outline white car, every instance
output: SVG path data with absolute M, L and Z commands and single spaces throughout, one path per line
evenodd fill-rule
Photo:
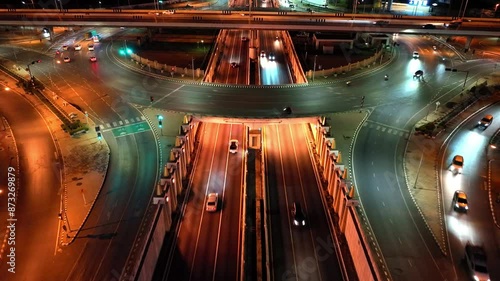
M 419 53 L 415 51 L 413 53 L 413 58 L 419 58 Z
M 94 45 L 90 44 L 89 46 L 88 44 L 88 50 L 90 51 L 94 51 Z
M 63 60 L 65 63 L 68 63 L 72 60 L 68 57 L 64 57 Z
M 80 44 L 78 44 L 74 46 L 75 51 L 80 51 L 82 47 Z
M 218 193 L 210 193 L 207 198 L 206 205 L 206 211 L 209 212 L 215 212 L 217 211 L 218 199 Z
M 237 153 L 238 147 L 238 140 L 232 139 L 231 141 L 230 139 L 229 146 L 229 152 L 232 153 Z

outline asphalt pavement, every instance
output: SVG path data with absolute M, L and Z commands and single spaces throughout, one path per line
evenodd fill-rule
M 435 136 L 426 136 L 422 134 L 418 134 L 413 130 L 408 139 L 404 161 L 407 187 L 419 211 L 441 250 L 444 254 L 447 248 L 443 218 L 443 206 L 441 206 L 440 191 L 441 187 L 438 180 L 438 173 L 440 169 L 438 166 L 438 156 L 443 145 L 447 140 L 449 136 L 461 121 L 490 104 L 495 102 L 500 101 L 500 92 L 488 97 L 484 97 L 461 112 L 457 115 L 447 124 L 446 129 Z M 416 123 L 415 128 L 429 122 L 436 122 L 440 119 L 451 114 L 453 108 L 449 108 L 444 105 L 436 106 L 437 109 L 428 113 L 426 117 Z M 500 72 L 490 73 L 489 77 L 483 77 L 481 81 L 488 81 L 488 85 L 500 85 Z M 491 205 L 492 214 L 496 223 L 496 226 L 500 228 L 498 221 L 500 218 L 500 204 L 495 202 L 495 197 Z M 451 99 L 449 103 L 454 103 L 459 104 L 469 98 L 470 94 L 459 95 L 459 94 Z M 498 195 L 500 187 L 497 183 L 491 184 L 490 201 L 492 196 Z M 491 168 L 493 173 L 500 170 L 500 163 L 492 162 Z M 500 153 L 496 150 L 495 155 Z
M 41 113 L 49 127 L 55 142 L 59 147 L 59 152 L 63 162 L 63 171 L 62 175 L 63 189 L 63 197 L 59 217 L 63 221 L 60 241 L 61 245 L 65 246 L 72 242 L 82 226 L 91 210 L 94 202 L 98 195 L 104 181 L 109 161 L 109 156 L 110 152 L 105 139 L 98 140 L 94 122 L 83 113 L 64 100 L 48 90 L 44 90 L 45 96 L 60 108 L 67 117 L 72 113 L 77 113 L 77 118 L 89 125 L 89 130 L 87 133 L 71 136 L 61 128 L 62 122 L 47 108 L 43 106 L 36 107 Z M 2 73 L 2 77 L 11 88 L 21 92 L 24 91 L 16 85 L 16 81 Z M 34 95 L 25 95 L 34 105 L 40 102 Z M 24 69 L 19 70 L 15 69 L 18 74 L 25 76 L 26 74 Z M 14 69 L 12 64 L 10 69 Z

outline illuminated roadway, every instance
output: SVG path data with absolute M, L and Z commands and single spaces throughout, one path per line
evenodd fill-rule
M 370 116 L 357 136 L 353 150 L 353 167 L 356 181 L 355 185 L 359 191 L 364 210 L 369 220 L 392 276 L 393 280 L 455 280 L 454 266 L 461 269 L 463 265 L 453 263 L 441 253 L 415 206 L 407 188 L 402 165 L 406 141 L 405 136 L 410 133 L 413 123 L 424 118 L 427 111 L 427 105 L 433 108 L 438 100 L 443 104 L 461 90 L 465 73 L 444 72 L 444 68 L 451 65 L 451 52 L 441 48 L 435 53 L 431 47 L 436 43 L 413 36 L 406 36 L 399 39 L 401 52 L 397 52 L 397 60 L 384 70 L 374 72 L 363 79 L 362 85 L 360 80 L 353 80 L 349 91 L 353 93 L 360 92 L 369 100 Z M 477 78 L 490 72 L 491 62 L 477 60 L 458 65 L 455 61 L 455 67 L 461 70 L 470 70 L 468 84 L 472 84 Z M 424 70 L 424 80 L 412 79 L 413 73 L 417 70 Z M 413 50 L 420 50 L 420 59 L 410 58 Z M 387 73 L 390 78 L 386 82 L 382 76 Z
M 259 53 L 259 61 L 261 85 L 281 85 L 292 84 L 293 82 L 285 54 L 283 54 L 283 32 L 277 31 L 259 31 L 258 33 L 260 45 L 260 51 L 264 51 L 264 57 Z M 271 57 L 272 54 L 274 58 Z
M 53 66 L 49 63 L 36 66 L 58 74 L 57 78 L 78 73 L 78 78 L 64 80 L 64 90 L 69 86 L 75 87 L 81 83 L 82 77 L 93 82 L 97 77 L 100 82 L 87 84 L 87 88 L 106 87 L 100 93 L 125 93 L 120 100 L 111 103 L 113 110 L 130 115 L 133 111 L 124 101 L 147 105 L 151 94 L 158 100 L 155 107 L 185 112 L 195 112 L 208 115 L 217 114 L 247 117 L 254 116 L 279 117 L 284 104 L 290 105 L 294 110 L 294 116 L 307 115 L 318 115 L 328 112 L 337 112 L 359 107 L 360 96 L 366 95 L 365 106 L 373 109 L 368 124 L 373 121 L 406 130 L 412 127 L 405 122 L 432 100 L 438 84 L 443 95 L 452 89 L 455 93 L 461 87 L 464 77 L 458 73 L 445 73 L 443 69 L 446 63 L 438 62 L 436 55 L 432 55 L 432 44 L 418 37 L 404 37 L 410 40 L 407 46 L 401 38 L 401 50 L 397 52 L 398 59 L 385 70 L 362 74 L 363 80 L 352 77 L 352 87 L 346 87 L 343 80 L 324 86 L 317 85 L 282 89 L 269 87 L 265 91 L 241 88 L 236 92 L 231 88 L 184 84 L 147 77 L 131 72 L 113 59 L 109 46 L 106 42 L 100 43 L 98 71 L 82 72 L 80 67 L 91 66 L 83 64 Z M 372 198 L 362 202 L 395 280 L 419 280 L 423 278 L 444 275 L 451 276 L 437 248 L 415 211 L 404 187 L 380 178 L 379 188 L 386 186 L 388 190 L 378 191 L 372 178 L 358 176 L 396 172 L 400 183 L 404 183 L 398 163 L 404 140 L 396 136 L 385 135 L 365 127 L 360 132 L 353 155 L 358 180 L 357 185 L 362 198 Z M 410 78 L 418 68 L 424 68 L 427 83 L 418 84 Z M 428 56 L 423 56 L 417 61 L 410 58 L 411 52 L 417 47 L 428 50 Z M 484 62 L 479 60 L 466 64 L 476 69 L 469 74 L 469 85 Z M 17 55 L 30 61 L 42 55 L 33 52 L 23 51 Z M 77 255 L 82 251 L 83 243 L 95 243 L 90 239 L 73 244 Z M 117 178 L 125 177 L 128 182 L 134 182 L 129 176 L 134 172 L 124 172 L 123 175 L 112 175 Z M 96 105 L 107 113 L 110 107 L 103 102 L 95 101 Z M 149 175 L 143 186 L 153 186 L 154 175 Z M 54 74 L 50 74 L 51 80 L 41 75 L 40 79 L 52 86 Z M 119 267 L 120 260 L 107 267 L 108 274 L 112 274 L 114 266 Z M 133 165 L 120 168 L 124 171 L 136 171 L 140 169 Z M 398 243 L 398 238 L 407 245 L 414 247 L 392 247 Z M 92 254 L 86 250 L 85 257 L 96 257 L 97 246 Z M 403 198 L 409 203 L 409 211 L 395 213 L 394 210 L 407 210 Z M 390 81 L 384 81 L 382 77 L 386 70 L 390 75 Z M 12 48 L 1 47 L 0 51 L 11 54 Z M 71 264 L 72 255 L 62 260 Z M 386 204 L 388 211 L 380 207 L 381 201 Z M 87 264 L 85 260 L 80 260 L 78 264 Z M 61 257 L 56 257 L 56 261 L 62 262 Z M 79 267 L 75 270 L 83 270 L 87 267 Z M 435 266 L 433 256 L 438 258 Z M 417 116 L 423 118 L 422 111 Z M 127 141 L 131 136 L 120 140 Z M 113 240 L 122 237 L 118 234 Z M 156 162 L 153 158 L 148 163 Z M 377 163 L 376 170 L 372 163 Z M 114 206 L 111 201 L 107 206 Z M 98 272 L 105 272 L 104 267 Z M 421 66 L 419 61 L 425 61 Z
M 452 22 L 452 17 L 427 17 L 407 16 L 395 19 L 390 15 L 371 14 L 367 15 L 359 14 L 336 14 L 289 12 L 241 12 L 204 11 L 188 10 L 177 11 L 173 14 L 159 15 L 147 10 L 135 10 L 116 12 L 109 10 L 91 10 L 73 10 L 63 13 L 56 10 L 20 10 L 14 11 L 0 10 L 1 19 L 0 25 L 13 26 L 79 26 L 150 27 L 204 28 L 229 29 L 276 30 L 327 31 L 374 32 L 413 34 L 461 35 L 478 36 L 497 36 L 500 29 L 499 19 L 490 19 L 472 18 L 472 22 L 464 22 L 459 29 L 445 28 L 443 24 Z M 387 20 L 389 24 L 382 26 L 373 23 L 379 20 Z M 424 24 L 434 24 L 436 29 L 423 29 Z
M 286 125 L 268 125 L 263 128 L 263 142 L 266 159 L 266 187 L 268 195 L 268 213 L 270 224 L 269 228 L 271 239 L 271 280 L 344 280 L 340 268 L 329 223 L 322 200 L 320 182 L 313 168 L 314 162 L 311 158 L 309 144 L 312 140 L 312 133 L 306 124 L 290 124 Z M 297 202 L 302 206 L 306 219 L 306 226 L 297 226 L 293 224 L 292 205 Z
M 224 84 L 239 84 L 248 85 L 249 79 L 249 43 L 248 39 L 244 41 L 242 38 L 249 38 L 248 31 L 230 30 L 226 30 L 226 37 L 222 40 L 223 44 L 218 46 L 223 50 L 216 50 L 216 52 L 222 52 L 223 55 L 220 63 L 214 67 L 218 68 L 214 73 L 214 82 Z
M 9 273 L 6 255 L 10 246 L 7 244 L 0 267 L 0 280 L 10 281 L 15 280 L 32 280 L 29 276 L 43 276 L 40 274 L 50 267 L 47 257 L 52 257 L 57 249 L 59 220 L 58 216 L 61 198 L 59 193 L 61 184 L 60 165 L 55 157 L 57 152 L 50 130 L 37 109 L 20 94 L 16 94 L 13 90 L 3 91 L 0 97 L 0 110 L 9 123 L 15 137 L 20 161 L 20 169 L 16 175 L 19 190 L 15 207 L 16 224 L 15 233 L 15 253 L 16 259 L 15 274 Z M 7 210 L 6 189 L 1 197 L 2 212 Z M 2 229 L 6 229 L 5 221 L 2 221 Z M 7 173 L 6 169 L 3 173 Z
M 244 184 L 244 163 L 246 159 L 245 147 L 244 130 L 242 125 L 230 125 L 210 123 L 203 123 L 201 132 L 200 147 L 188 188 L 189 194 L 185 208 L 182 212 L 180 221 L 174 240 L 170 240 L 169 246 L 173 246 L 168 253 L 168 262 L 166 266 L 160 265 L 153 280 L 183 280 L 190 281 L 198 280 L 203 281 L 214 280 L 239 280 L 240 272 L 241 239 L 242 211 L 242 200 Z M 219 193 L 218 212 L 209 212 L 205 211 L 206 198 L 209 193 Z M 229 139 L 239 140 L 238 153 L 229 153 Z
M 498 120 L 493 120 L 492 125 L 484 131 L 476 126 L 478 121 L 486 115 L 500 116 L 500 103 L 481 111 L 463 122 L 451 136 L 448 143 L 445 147 L 439 163 L 441 180 L 443 210 L 445 214 L 445 220 L 447 227 L 449 242 L 451 249 L 450 254 L 455 264 L 459 265 L 464 255 L 465 246 L 467 242 L 483 246 L 488 256 L 488 268 L 491 280 L 500 280 L 500 268 L 496 265 L 500 264 L 500 259 L 497 254 L 500 241 L 500 230 L 495 226 L 492 216 L 488 194 L 488 163 L 490 159 L 486 153 L 489 141 L 498 128 Z M 466 213 L 454 211 L 452 200 L 455 190 L 466 191 L 469 209 Z M 463 173 L 455 175 L 448 170 L 452 159 L 456 154 L 464 156 L 464 166 Z M 460 280 L 466 280 L 470 273 L 464 270 L 465 266 L 457 266 L 456 272 Z M 499 177 L 493 173 L 492 177 Z
M 150 149 L 155 147 L 154 137 L 150 131 L 115 138 L 108 129 L 103 134 L 111 148 L 110 166 L 101 192 L 87 221 L 71 246 L 63 248 L 61 253 L 54 255 L 54 249 L 43 248 L 31 257 L 36 258 L 42 265 L 30 271 L 22 271 L 18 274 L 9 276 L 9 281 L 26 280 L 26 276 L 42 276 L 48 280 L 99 280 L 115 278 L 120 275 L 135 237 L 136 233 L 151 195 L 156 176 L 156 166 L 158 162 L 155 150 Z M 104 48 L 97 47 L 95 52 L 99 59 L 97 64 L 90 63 L 83 53 L 75 56 L 71 63 L 58 64 L 54 61 L 52 52 L 47 56 L 35 52 L 18 49 L 17 56 L 28 61 L 42 59 L 42 63 L 32 68 L 33 75 L 49 88 L 72 103 L 80 106 L 83 110 L 87 110 L 98 124 L 112 123 L 131 118 L 140 117 L 139 113 L 107 85 L 109 81 L 129 83 L 128 79 L 119 79 L 113 68 L 105 67 L 111 64 Z M 36 239 L 37 243 L 44 246 L 49 243 L 51 248 L 56 238 L 53 232 L 52 239 Z M 12 54 L 12 48 L 0 47 L 0 54 Z M 127 92 L 135 91 L 133 83 Z M 58 270 L 54 270 L 53 264 L 57 264 Z M 49 229 L 43 234 L 50 234 Z M 8 277 L 2 274 L 0 278 Z M 57 212 L 53 214 L 57 219 Z

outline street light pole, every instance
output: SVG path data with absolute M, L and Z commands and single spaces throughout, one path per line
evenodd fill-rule
M 314 79 L 312 79 L 314 83 L 315 78 L 316 64 L 317 55 L 316 54 L 314 58 L 313 71 L 313 76 L 312 78 Z
M 193 82 L 195 79 L 195 72 L 194 61 L 194 57 L 192 57 L 192 68 Z

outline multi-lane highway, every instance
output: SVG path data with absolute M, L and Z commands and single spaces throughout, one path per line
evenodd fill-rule
M 461 267 L 458 260 L 451 261 L 448 257 L 442 255 L 415 206 L 407 188 L 401 162 L 405 144 L 405 138 L 410 132 L 414 122 L 425 117 L 428 111 L 428 106 L 433 107 L 437 100 L 443 104 L 459 91 L 463 85 L 465 76 L 443 71 L 445 67 L 457 62 L 447 50 L 440 49 L 433 51 L 433 41 L 422 40 L 418 37 L 405 37 L 404 41 L 399 39 L 400 44 L 408 51 L 399 53 L 395 62 L 383 72 L 374 72 L 375 76 L 366 78 L 364 82 L 376 86 L 365 92 L 366 98 L 378 99 L 377 106 L 373 107 L 369 118 L 357 137 L 353 154 L 353 166 L 356 182 L 364 208 L 391 273 L 394 280 L 455 280 L 454 267 Z M 489 72 L 487 68 L 480 67 L 485 61 L 473 61 L 459 65 L 459 69 L 468 70 L 470 82 Z M 424 71 L 424 80 L 413 79 L 413 73 L 420 69 Z M 419 58 L 411 58 L 412 50 L 418 50 L 421 54 Z M 382 78 L 385 73 L 389 74 L 389 80 L 385 82 Z M 367 86 L 356 87 L 355 91 L 359 91 Z
M 498 103 L 493 106 L 479 112 L 460 124 L 451 136 L 443 151 L 439 161 L 443 208 L 449 241 L 450 251 L 450 257 L 456 266 L 455 273 L 460 281 L 472 277 L 462 264 L 465 246 L 469 242 L 484 247 L 488 256 L 488 269 L 491 280 L 500 280 L 500 269 L 496 265 L 500 264 L 500 259 L 498 255 L 498 236 L 500 232 L 495 226 L 492 215 L 488 191 L 488 160 L 489 162 L 488 147 L 489 141 L 498 128 L 498 121 L 494 120 L 491 128 L 483 129 L 477 126 L 479 120 L 488 114 L 495 116 L 500 116 L 500 106 Z M 465 212 L 454 209 L 453 195 L 456 190 L 463 190 L 467 196 L 469 210 Z M 461 155 L 464 159 L 463 172 L 459 174 L 449 171 L 451 160 L 456 155 Z
M 315 171 L 310 149 L 311 133 L 306 124 L 291 124 L 287 125 L 269 125 L 263 128 L 266 171 L 266 186 L 268 197 L 271 244 L 271 264 L 273 280 L 343 280 L 341 269 L 328 218 L 322 198 L 320 183 Z M 296 226 L 292 212 L 294 204 L 300 204 L 306 218 L 304 226 L 300 221 Z
M 291 72 L 284 53 L 283 43 L 284 41 L 282 37 L 288 33 L 277 31 L 258 31 L 260 46 L 259 62 L 260 72 L 260 80 L 262 85 L 277 85 L 292 84 Z
M 241 273 L 241 268 L 243 208 L 244 170 L 246 158 L 244 129 L 242 125 L 228 125 L 207 123 L 203 125 L 200 146 L 195 162 L 195 166 L 189 183 L 185 207 L 182 211 L 179 225 L 172 243 L 165 245 L 172 248 L 168 251 L 168 262 L 166 266 L 161 265 L 154 280 L 182 280 L 191 281 L 198 280 L 202 281 L 213 280 L 238 280 Z M 205 207 L 208 193 L 218 193 L 218 206 L 216 212 L 208 212 Z M 238 141 L 239 145 L 235 153 L 230 152 L 229 143 L 233 139 Z
M 215 52 L 219 52 L 223 55 L 218 65 L 211 67 L 216 67 L 217 69 L 214 76 L 214 82 L 224 84 L 239 84 L 248 85 L 250 76 L 249 70 L 250 70 L 249 44 L 250 32 L 246 31 L 232 30 L 228 30 L 224 33 L 226 37 L 220 47 L 223 50 L 215 50 Z
M 450 17 L 423 17 L 409 16 L 395 18 L 391 15 L 371 14 L 367 15 L 359 14 L 329 13 L 331 14 L 321 13 L 255 12 L 234 13 L 223 11 L 208 11 L 186 10 L 162 13 L 145 10 L 95 10 L 91 13 L 87 10 L 70 10 L 62 14 L 57 10 L 21 10 L 17 11 L 5 10 L 0 10 L 1 19 L 0 25 L 9 26 L 24 26 L 29 25 L 41 27 L 54 26 L 103 26 L 126 27 L 159 27 L 182 28 L 198 28 L 264 30 L 336 31 L 353 32 L 373 32 L 415 34 L 457 35 L 472 36 L 497 36 L 500 27 L 498 19 L 490 18 L 472 18 L 468 21 L 462 23 L 459 28 L 449 28 L 445 26 L 454 19 Z M 383 25 L 375 24 L 380 20 L 387 22 Z

